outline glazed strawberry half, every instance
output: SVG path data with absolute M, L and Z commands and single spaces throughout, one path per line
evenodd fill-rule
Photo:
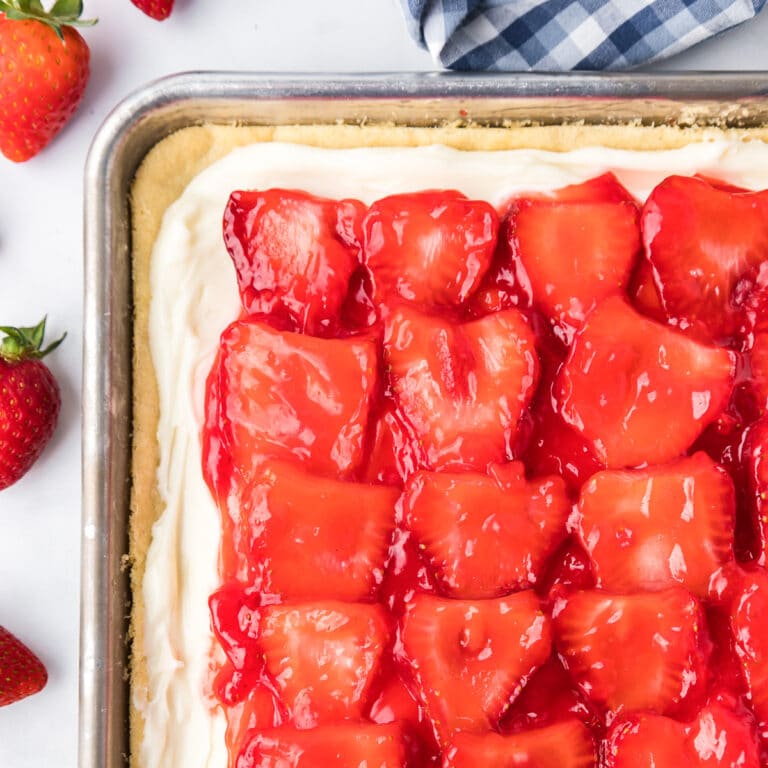
M 324 336 L 332 335 L 338 330 L 342 305 L 348 292 L 351 275 L 358 265 L 359 247 L 356 243 L 354 232 L 365 209 L 358 201 L 334 201 L 312 196 L 300 191 L 272 189 L 265 191 L 238 191 L 231 194 L 224 215 L 224 241 L 235 266 L 242 304 L 246 313 L 267 317 L 284 328 Z
M 698 600 L 681 587 L 675 587 L 658 592 L 621 595 L 599 590 L 578 591 L 556 601 L 553 612 L 553 624 L 556 647 L 568 670 L 590 700 L 613 711 L 645 710 L 661 714 L 672 713 L 694 698 L 705 681 L 708 644 L 702 609 Z
M 378 369 L 376 344 L 371 340 L 359 338 L 325 339 L 276 330 L 263 323 L 245 320 L 233 323 L 222 333 L 217 360 L 208 380 L 206 411 L 207 415 L 205 458 L 208 483 L 220 494 L 227 456 L 239 475 L 247 482 L 262 461 L 268 458 L 298 460 L 309 470 L 321 474 L 348 476 L 358 468 L 363 458 L 364 438 L 372 396 L 377 385 Z
M 617 592 L 652 591 L 680 584 L 703 599 L 707 596 L 711 575 L 721 566 L 733 558 L 733 534 L 735 519 L 735 496 L 732 480 L 725 471 L 703 452 L 690 457 L 646 469 L 602 472 L 593 475 L 582 489 L 578 507 L 577 529 L 580 540 L 590 555 L 599 587 Z
M 722 606 L 729 621 L 731 638 L 736 654 L 741 664 L 742 673 L 752 705 L 764 735 L 768 735 L 768 623 L 766 619 L 768 608 L 768 571 L 761 567 L 752 565 L 741 567 L 733 565 L 724 568 L 713 577 L 711 584 L 711 597 Z
M 640 714 L 618 719 L 610 728 L 605 749 L 605 768 L 682 768 L 758 768 L 761 764 L 755 724 L 750 714 L 737 703 L 734 708 L 716 702 L 706 705 L 692 722 L 683 722 L 660 715 Z
M 446 746 L 456 730 L 485 731 L 494 726 L 532 673 L 548 659 L 551 649 L 550 623 L 534 593 L 529 590 L 505 597 L 487 600 L 449 600 L 423 595 L 414 597 L 402 623 L 401 632 L 404 653 L 413 670 L 421 700 L 432 722 L 440 742 Z
M 768 418 L 763 417 L 752 424 L 746 431 L 742 454 L 742 459 L 745 471 L 747 502 L 750 514 L 750 525 L 753 542 L 752 548 L 755 559 L 765 567 L 768 563 Z
M 509 735 L 490 732 L 485 734 L 457 733 L 445 753 L 444 768 L 476 768 L 480 766 L 529 766 L 533 768 L 591 768 L 597 765 L 597 749 L 589 729 L 577 720 L 570 720 L 550 726 Z
M 586 315 L 605 297 L 625 292 L 640 248 L 639 211 L 638 204 L 610 173 L 598 179 L 558 190 L 547 196 L 536 196 L 516 199 L 511 206 L 507 229 L 511 258 L 521 264 L 513 270 L 523 269 L 527 277 L 534 303 L 553 323 L 559 336 L 567 341 L 583 323 Z
M 405 752 L 400 728 L 396 725 L 374 725 L 363 722 L 347 722 L 306 730 L 298 730 L 288 727 L 256 731 L 246 736 L 246 743 L 235 763 L 235 768 L 318 768 L 322 766 L 338 766 L 342 768 L 358 768 L 363 765 L 378 768 L 403 768 L 405 764 Z
M 729 402 L 735 371 L 735 356 L 726 350 L 701 344 L 640 315 L 621 297 L 610 297 L 596 307 L 576 335 L 556 386 L 557 398 L 563 419 L 592 441 L 596 453 L 610 469 L 670 461 L 686 451 L 709 423 L 713 422 Z
M 423 308 L 461 305 L 473 293 L 491 262 L 498 234 L 498 217 L 494 208 L 484 201 L 467 200 L 461 193 L 450 191 L 429 191 L 387 197 L 377 201 L 370 207 L 363 224 L 364 238 L 364 260 L 373 277 L 375 301 L 391 305 L 401 300 L 412 302 Z
M 384 360 L 397 408 L 414 435 L 420 455 L 419 466 L 428 469 L 456 466 L 484 469 L 488 463 L 505 459 L 520 417 L 533 394 L 538 374 L 538 364 L 533 333 L 521 314 L 512 309 L 460 325 L 401 306 L 387 319 L 384 343 Z
M 306 729 L 322 724 L 332 724 L 341 720 L 362 718 L 368 703 L 368 696 L 382 657 L 390 643 L 391 628 L 383 607 L 379 605 L 367 605 L 325 600 L 319 602 L 266 606 L 258 610 L 258 643 L 263 655 L 265 667 L 287 716 L 297 729 Z
M 262 593 L 288 600 L 326 598 L 352 601 L 370 599 L 383 578 L 384 564 L 395 524 L 395 506 L 400 492 L 393 488 L 348 482 L 312 475 L 289 462 L 271 462 L 241 491 L 239 509 L 247 568 L 245 579 Z
M 670 176 L 654 189 L 643 208 L 641 225 L 646 256 L 653 270 L 656 287 L 668 320 L 681 330 L 705 341 L 721 343 L 733 337 L 742 322 L 743 295 L 755 280 L 755 271 L 768 257 L 768 193 L 735 191 L 701 178 Z
M 547 478 L 526 482 L 522 463 L 513 462 L 505 465 L 493 465 L 488 475 L 472 473 L 420 472 L 411 478 L 405 489 L 404 504 L 406 524 L 422 548 L 443 592 L 448 596 L 462 598 L 496 597 L 534 584 L 546 558 L 566 536 L 566 522 L 571 509 L 562 479 Z

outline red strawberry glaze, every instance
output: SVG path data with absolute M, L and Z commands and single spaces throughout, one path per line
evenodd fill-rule
M 716 321 L 684 304 L 695 332 L 685 337 L 677 293 L 663 284 L 664 248 L 675 219 L 665 220 L 663 193 L 638 222 L 637 203 L 608 173 L 583 184 L 509 201 L 497 215 L 485 204 L 440 191 L 389 198 L 371 207 L 312 198 L 300 192 L 237 193 L 224 222 L 243 292 L 244 315 L 225 331 L 207 386 L 203 449 L 203 472 L 222 513 L 221 586 L 208 601 L 216 643 L 211 688 L 226 716 L 230 768 L 305 765 L 336 759 L 339 765 L 426 766 L 479 765 L 490 759 L 537 767 L 547 738 L 572 740 L 574 765 L 629 765 L 629 748 L 660 757 L 683 750 L 682 765 L 751 765 L 768 746 L 768 716 L 761 667 L 766 640 L 757 624 L 768 549 L 765 386 L 762 377 L 763 290 L 751 259 L 749 281 L 731 273 L 727 344 Z M 703 178 L 690 184 L 673 182 L 677 212 L 690 185 L 694 206 L 711 198 L 745 208 L 742 192 Z M 582 267 L 543 297 L 548 281 L 571 269 L 566 242 L 579 234 L 580 214 L 599 218 L 606 238 L 582 237 L 577 260 Z M 297 275 L 304 257 L 298 248 L 314 220 L 320 222 L 322 286 Z M 268 233 L 248 230 L 238 212 L 244 202 L 270 213 Z M 286 267 L 273 238 L 285 227 Z M 617 513 L 639 536 L 611 529 Z M 557 233 L 545 233 L 548 208 L 558 215 Z M 706 508 L 706 480 L 723 498 Z M 649 261 L 634 252 L 642 241 L 654 248 Z M 615 513 L 617 492 L 632 508 Z M 679 495 L 674 510 L 661 497 Z M 291 230 L 291 208 L 301 216 Z

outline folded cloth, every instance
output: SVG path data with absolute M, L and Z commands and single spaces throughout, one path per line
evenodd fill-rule
M 428 49 L 440 65 L 457 70 L 540 71 L 626 69 L 675 54 L 705 39 L 753 17 L 760 11 L 766 0 L 400 0 L 411 35 Z

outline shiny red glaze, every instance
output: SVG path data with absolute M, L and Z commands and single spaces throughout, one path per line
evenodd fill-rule
M 723 343 L 735 335 L 741 322 L 740 294 L 754 279 L 754 271 L 768 256 L 768 194 L 736 192 L 722 185 L 715 187 L 703 179 L 671 176 L 657 186 L 646 201 L 642 214 L 643 240 L 647 257 L 653 269 L 656 286 L 668 320 L 682 331 L 709 342 Z
M 475 473 L 419 472 L 408 480 L 403 498 L 405 523 L 414 535 L 436 577 L 441 592 L 447 596 L 461 598 L 480 598 L 495 597 L 535 585 L 547 556 L 562 542 L 570 509 L 563 480 L 551 477 L 526 483 L 523 464 L 512 462 L 504 465 L 491 465 L 488 475 Z
M 528 590 L 505 597 L 485 600 L 451 600 L 422 595 L 414 597 L 400 625 L 404 656 L 412 666 L 420 698 L 434 726 L 439 742 L 446 746 L 456 730 L 483 731 L 497 724 L 511 700 L 515 698 L 532 673 L 547 660 L 551 651 L 550 623 L 533 591 Z
M 518 200 L 515 205 L 510 228 L 510 245 L 514 260 L 518 259 L 527 274 L 535 304 L 547 315 L 561 338 L 568 342 L 577 329 L 581 327 L 587 314 L 601 301 L 611 295 L 622 295 L 626 289 L 640 250 L 640 240 L 638 227 L 639 211 L 633 202 L 606 203 L 602 202 L 545 202 L 534 200 Z
M 429 191 L 416 193 L 390 196 L 377 201 L 370 207 L 363 223 L 363 258 L 372 276 L 376 303 L 390 304 L 405 300 L 426 309 L 463 304 L 475 290 L 488 267 L 495 249 L 498 232 L 498 215 L 493 207 L 483 201 L 469 200 L 459 193 L 451 191 Z
M 538 375 L 538 364 L 533 333 L 522 315 L 515 310 L 508 310 L 460 325 L 401 306 L 387 319 L 384 343 L 384 360 L 397 411 L 413 430 L 419 443 L 413 447 L 421 469 L 456 467 L 484 469 L 490 462 L 505 461 L 522 412 L 531 399 Z
M 752 551 L 755 560 L 763 566 L 768 565 L 768 417 L 763 417 L 752 424 L 745 432 L 742 463 L 745 469 L 746 503 L 749 514 L 750 527 L 755 545 Z
M 542 572 L 542 577 L 536 588 L 538 593 L 544 596 L 557 596 L 571 591 L 591 589 L 595 587 L 596 581 L 589 555 L 574 536 L 569 536 L 549 559 L 547 565 Z
M 473 301 L 473 310 L 480 315 L 511 308 L 526 309 L 535 304 L 546 308 L 560 335 L 570 335 L 596 299 L 623 288 L 639 250 L 638 207 L 635 200 L 610 172 L 587 181 L 549 192 L 530 193 L 508 201 L 500 229 L 499 242 L 493 261 Z M 610 250 L 602 247 L 602 241 L 606 236 L 618 247 Z M 581 269 L 572 269 L 576 262 Z
M 350 277 L 359 264 L 360 221 L 366 208 L 357 201 L 332 201 L 312 196 L 300 191 L 274 189 L 266 191 L 237 191 L 232 193 L 225 210 L 223 226 L 224 242 L 235 266 L 242 303 L 246 314 L 264 316 L 289 329 L 324 336 L 334 335 L 338 331 L 340 311 L 347 294 Z
M 262 606 L 258 612 L 258 645 L 263 654 L 265 673 L 285 706 L 289 719 L 297 728 L 305 729 L 346 719 L 362 718 L 367 708 L 369 694 L 382 657 L 390 641 L 392 629 L 389 619 L 382 606 L 325 600 L 317 602 Z
M 577 719 L 590 728 L 593 734 L 600 735 L 602 731 L 602 718 L 600 710 L 583 695 L 557 656 L 553 654 L 551 658 L 532 675 L 528 683 L 504 715 L 500 724 L 501 733 L 516 733 L 561 722 Z
M 759 768 L 761 765 L 753 717 L 736 701 L 714 701 L 709 703 L 690 722 L 681 722 L 664 716 L 645 714 L 617 720 L 611 728 L 606 749 L 606 768 L 708 768 Z
M 761 567 L 752 565 L 741 568 L 736 566 L 727 567 L 713 577 L 711 585 L 712 598 L 721 606 L 730 618 L 731 641 L 741 665 L 743 676 L 761 731 L 768 730 L 768 619 L 768 571 Z
M 658 592 L 623 595 L 597 590 L 575 592 L 555 601 L 553 609 L 553 626 L 556 647 L 566 667 L 584 692 L 592 701 L 614 711 L 633 711 L 644 710 L 662 714 L 678 713 L 699 700 L 707 682 L 707 657 L 710 650 L 701 603 L 683 588 L 675 587 Z
M 347 722 L 305 731 L 284 727 L 272 730 L 255 731 L 246 735 L 245 744 L 236 761 L 235 768 L 317 768 L 323 766 L 338 766 L 342 768 L 357 768 L 362 765 L 378 768 L 400 768 L 403 764 L 405 753 L 400 728 L 396 725 L 373 725 L 361 722 Z
M 251 477 L 261 461 L 268 458 L 299 461 L 310 471 L 348 477 L 358 469 L 363 459 L 364 437 L 373 394 L 377 386 L 378 368 L 376 343 L 369 339 L 323 339 L 276 330 L 261 322 L 242 320 L 231 324 L 222 335 L 217 359 L 209 378 L 206 430 L 208 444 L 219 446 L 215 452 L 210 450 L 204 467 L 210 487 L 232 486 L 221 481 L 221 461 L 211 461 L 211 457 L 225 451 L 229 454 L 233 469 L 246 480 Z
M 692 456 L 646 469 L 604 471 L 593 475 L 582 488 L 575 524 L 579 539 L 591 557 L 598 587 L 615 592 L 653 591 L 680 584 L 701 598 L 706 597 L 711 575 L 726 562 L 733 560 L 733 541 L 735 517 L 735 495 L 731 477 L 705 453 L 697 453 Z
M 569 720 L 523 733 L 507 735 L 492 733 L 481 734 L 465 733 L 457 735 L 451 748 L 447 752 L 443 768 L 477 768 L 481 766 L 494 766 L 500 768 L 590 768 L 596 764 L 597 748 L 593 737 L 588 728 L 577 720 Z
M 266 599 L 288 601 L 320 599 L 325 598 L 353 601 L 370 601 L 383 577 L 384 567 L 395 524 L 395 507 L 400 491 L 389 487 L 346 482 L 310 474 L 290 462 L 269 462 L 238 494 L 245 559 L 246 581 Z
M 704 451 L 729 474 L 736 486 L 735 560 L 764 562 L 765 536 L 761 498 L 763 384 L 760 375 L 763 271 L 754 269 L 734 287 L 730 301 L 735 324 L 728 352 L 684 339 L 679 330 L 710 340 L 714 325 L 701 316 L 689 329 L 670 329 L 655 270 L 646 259 L 636 263 L 628 286 L 623 268 L 607 293 L 626 291 L 625 299 L 609 298 L 586 316 L 587 327 L 608 303 L 622 307 L 605 321 L 595 361 L 610 343 L 616 359 L 629 349 L 641 360 L 624 368 L 631 391 L 663 348 L 675 368 L 691 368 L 695 380 L 654 379 L 659 392 L 673 387 L 679 407 L 652 414 L 639 403 L 646 440 L 641 460 L 625 458 L 637 435 L 592 402 L 608 440 L 580 428 L 573 399 L 562 385 L 573 373 L 574 350 L 563 327 L 582 323 L 541 296 L 541 280 L 532 279 L 515 249 L 520 209 L 553 206 L 570 228 L 589 212 L 627 221 L 636 203 L 609 173 L 588 182 L 509 204 L 491 260 L 492 239 L 479 238 L 473 263 L 461 264 L 445 219 L 431 233 L 449 246 L 441 257 L 417 245 L 396 262 L 359 263 L 366 238 L 396 220 L 384 204 L 368 220 L 361 204 L 310 199 L 298 202 L 299 221 L 288 227 L 282 201 L 269 200 L 286 232 L 298 233 L 314 215 L 322 240 L 318 263 L 333 280 L 320 291 L 298 274 L 289 236 L 275 276 L 288 281 L 277 295 L 245 285 L 259 319 L 245 317 L 227 329 L 207 389 L 203 450 L 204 474 L 222 510 L 221 588 L 210 597 L 212 625 L 218 644 L 209 687 L 226 713 L 230 768 L 270 765 L 275 753 L 303 745 L 325 765 L 340 733 L 356 757 L 374 742 L 350 734 L 395 723 L 389 743 L 395 764 L 415 768 L 499 762 L 511 753 L 515 764 L 537 766 L 549 756 L 566 765 L 593 765 L 590 749 L 559 750 L 585 724 L 596 744 L 612 722 L 681 724 L 687 745 L 712 711 L 729 756 L 735 730 L 744 737 L 745 768 L 752 768 L 757 729 L 768 738 L 768 714 L 755 724 L 750 688 L 761 692 L 762 647 L 755 615 L 768 615 L 751 583 L 767 578 L 758 566 L 727 563 L 711 580 L 729 587 L 704 589 L 710 570 L 731 559 L 731 542 L 712 510 L 733 511 L 725 473 L 694 452 Z M 567 511 L 603 477 L 627 474 L 648 484 L 660 468 L 603 472 L 607 467 L 645 463 L 688 466 L 698 544 L 676 542 L 686 564 L 686 584 L 700 599 L 642 572 L 607 578 L 606 557 L 592 546 L 593 560 L 578 539 L 579 517 Z M 551 515 L 536 513 L 518 528 L 499 526 L 502 487 L 520 516 L 531 500 L 552 497 Z M 657 561 L 660 543 L 684 512 L 656 505 L 643 535 Z M 614 619 L 587 627 L 573 605 L 613 599 Z M 524 632 L 521 616 L 487 610 L 502 601 L 530 603 L 535 631 Z M 692 411 L 691 391 L 708 393 L 709 406 L 693 428 L 679 415 Z M 547 733 L 551 754 L 529 756 L 502 733 L 532 744 Z M 609 648 L 594 664 L 614 664 L 612 684 L 594 669 L 587 644 Z M 422 507 L 425 482 L 445 501 L 438 518 Z M 607 365 L 597 387 L 610 401 L 620 376 Z M 454 198 L 470 222 L 482 221 L 487 207 Z M 721 766 L 684 747 L 677 764 Z M 461 483 L 496 489 L 489 498 L 460 507 L 473 493 Z M 592 514 L 593 526 L 607 526 L 614 510 Z M 676 718 L 627 712 L 641 704 Z M 406 221 L 425 232 L 424 207 Z M 697 494 L 704 476 L 710 506 L 701 508 Z M 451 279 L 432 280 L 451 263 L 457 269 Z M 261 256 L 277 254 L 277 241 L 262 246 Z M 576 345 L 591 341 L 588 328 L 576 333 Z M 484 598 L 528 586 L 535 587 L 508 597 Z M 438 258 L 429 274 L 422 268 L 427 257 Z M 433 615 L 440 604 L 451 609 L 446 617 Z M 680 491 L 661 483 L 668 499 Z M 725 195 L 739 192 L 709 181 Z M 656 651 L 671 636 L 667 656 Z M 553 630 L 559 655 L 549 651 Z M 623 594 L 594 591 L 599 584 Z M 263 426 L 262 414 L 280 417 Z
M 735 373 L 735 356 L 725 350 L 700 344 L 639 314 L 622 298 L 614 296 L 599 304 L 576 335 L 556 386 L 560 411 L 565 421 L 592 441 L 596 453 L 610 469 L 665 462 L 681 455 L 728 404 Z

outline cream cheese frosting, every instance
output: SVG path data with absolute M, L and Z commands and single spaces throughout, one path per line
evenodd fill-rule
M 368 203 L 390 194 L 447 187 L 498 206 L 517 192 L 550 190 L 580 182 L 609 170 L 641 201 L 666 175 L 700 173 L 753 189 L 768 187 L 768 145 L 758 141 L 736 142 L 713 140 L 671 150 L 641 151 L 589 148 L 563 153 L 529 150 L 467 152 L 440 146 L 404 148 L 322 149 L 293 144 L 263 143 L 237 149 L 198 175 L 166 212 L 153 250 L 151 266 L 150 345 L 158 388 L 160 415 L 157 434 L 160 456 L 156 482 L 165 509 L 153 528 L 143 583 L 146 628 L 144 642 L 149 690 L 134 692 L 134 703 L 146 719 L 139 765 L 149 768 L 226 768 L 225 719 L 206 690 L 213 643 L 207 598 L 218 586 L 219 513 L 202 477 L 200 440 L 206 377 L 214 358 L 220 333 L 241 312 L 235 273 L 222 240 L 222 216 L 229 194 L 236 189 L 291 188 L 330 198 L 354 197 Z

